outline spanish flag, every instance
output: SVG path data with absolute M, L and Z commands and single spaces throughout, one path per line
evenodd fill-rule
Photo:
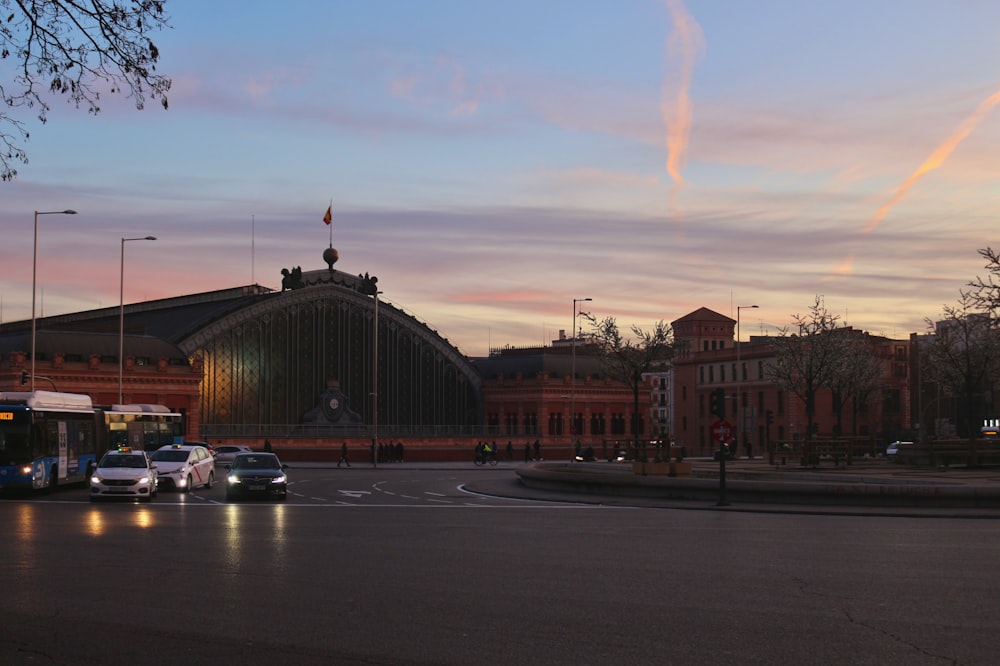
M 332 204 L 331 204 L 325 214 L 323 220 L 326 225 L 330 225 L 332 222 Z

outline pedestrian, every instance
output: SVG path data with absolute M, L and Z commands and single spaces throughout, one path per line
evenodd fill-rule
M 397 462 L 402 463 L 404 460 L 404 444 L 400 441 L 396 443 L 396 456 Z
M 540 449 L 540 440 L 536 439 L 533 446 L 534 448 L 535 460 L 541 460 Z
M 513 446 L 511 441 L 509 439 L 507 446 L 507 455 L 508 461 L 512 461 L 513 455 Z
M 346 463 L 347 467 L 351 466 L 348 459 L 348 446 L 346 441 L 344 441 L 341 448 L 341 455 L 337 466 L 340 467 L 342 463 Z
M 265 439 L 264 446 L 264 451 L 269 453 L 272 452 L 272 447 L 270 442 L 269 439 Z
M 526 442 L 524 446 L 524 462 L 530 462 L 531 458 L 531 445 Z

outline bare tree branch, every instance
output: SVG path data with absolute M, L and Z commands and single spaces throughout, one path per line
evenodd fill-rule
M 12 114 L 15 109 L 35 109 L 39 122 L 46 123 L 50 95 L 64 95 L 77 107 L 83 106 L 90 114 L 100 113 L 100 92 L 127 94 L 138 110 L 144 108 L 147 97 L 159 101 L 166 110 L 171 80 L 155 72 L 160 52 L 150 37 L 152 33 L 169 28 L 169 19 L 164 11 L 165 0 L 0 0 L 0 60 L 13 60 L 15 76 L 0 86 L 0 179 L 8 182 L 17 176 L 16 163 L 28 164 L 27 154 L 21 144 L 30 138 L 24 121 Z

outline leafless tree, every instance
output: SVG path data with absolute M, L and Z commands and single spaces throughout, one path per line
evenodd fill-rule
M 838 327 L 839 317 L 826 310 L 821 297 L 817 296 L 807 315 L 797 314 L 793 316 L 793 324 L 780 330 L 778 335 L 772 339 L 775 354 L 774 361 L 767 369 L 768 378 L 780 387 L 793 393 L 804 402 L 806 413 L 806 440 L 811 439 L 814 429 L 816 396 L 820 389 L 832 387 L 842 363 L 846 336 L 833 334 Z
M 642 375 L 664 361 L 669 361 L 677 351 L 679 343 L 674 339 L 671 327 L 663 321 L 658 322 L 648 332 L 635 325 L 631 327 L 632 338 L 623 334 L 614 317 L 609 317 L 599 321 L 585 314 L 593 328 L 591 339 L 609 376 L 623 382 L 633 393 L 633 421 L 634 447 L 637 457 L 645 458 L 645 446 L 640 445 L 640 404 L 639 395 L 643 384 Z
M 869 402 L 879 386 L 882 366 L 868 337 L 864 332 L 838 328 L 834 335 L 843 336 L 840 357 L 831 374 L 830 386 L 833 396 L 833 404 L 837 419 L 837 429 L 843 432 L 843 410 L 846 405 L 851 404 L 852 432 L 857 435 L 857 414 L 860 407 Z
M 968 296 L 979 311 L 989 313 L 994 321 L 1000 318 L 1000 254 L 991 248 L 979 249 L 979 253 L 987 262 L 985 266 L 988 272 L 987 278 L 978 277 L 968 284 L 972 288 Z
M 980 423 L 992 398 L 993 380 L 1000 368 L 1000 337 L 991 314 L 982 310 L 984 302 L 972 293 L 962 291 L 957 305 L 943 307 L 944 318 L 937 322 L 927 320 L 928 328 L 933 335 L 921 363 L 931 380 L 937 382 L 946 394 L 954 397 L 959 411 L 956 415 L 959 433 L 968 437 L 978 436 Z
M 149 35 L 170 26 L 164 10 L 165 0 L 0 0 L 0 60 L 6 61 L 4 71 L 11 73 L 11 80 L 0 80 L 0 180 L 9 181 L 17 176 L 16 163 L 27 164 L 28 157 L 23 145 L 29 138 L 28 126 L 14 111 L 29 108 L 42 123 L 46 123 L 51 95 L 64 95 L 78 108 L 82 106 L 91 114 L 98 114 L 101 93 L 125 93 L 142 110 L 148 97 L 167 107 L 171 80 L 155 72 L 160 53 Z

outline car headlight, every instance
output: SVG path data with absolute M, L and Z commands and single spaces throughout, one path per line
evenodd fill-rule
M 138 484 L 148 484 L 152 481 L 149 475 L 145 475 L 145 476 L 140 477 L 137 481 Z
M 100 477 L 96 475 L 95 475 L 91 477 L 91 482 L 95 484 L 99 484 L 103 483 L 103 479 Z
M 280 475 L 282 476 L 274 477 L 271 481 L 272 484 L 280 484 L 285 483 L 287 479 L 285 475 Z
M 240 479 L 237 475 L 231 474 L 227 476 L 227 482 L 232 485 L 238 484 L 242 481 Z

